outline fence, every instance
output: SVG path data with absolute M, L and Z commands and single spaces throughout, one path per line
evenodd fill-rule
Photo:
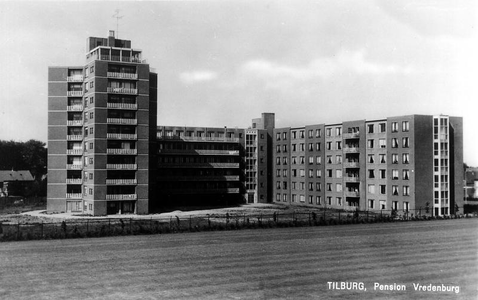
M 59 222 L 26 223 L 8 224 L 2 224 L 0 219 L 0 241 L 19 240 L 73 238 L 127 235 L 202 231 L 215 230 L 233 230 L 247 228 L 263 228 L 301 226 L 314 226 L 384 222 L 438 219 L 429 215 L 424 215 L 421 210 L 402 212 L 384 210 L 379 212 L 365 211 L 352 211 L 318 210 L 306 212 L 274 212 L 254 214 L 236 213 L 181 216 L 175 216 L 145 219 L 140 217 L 136 218 L 80 219 L 72 219 Z M 453 215 L 442 218 L 454 218 L 463 217 Z

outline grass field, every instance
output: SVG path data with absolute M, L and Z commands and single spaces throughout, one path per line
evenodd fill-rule
M 478 219 L 457 219 L 457 220 L 368 224 L 352 225 L 190 233 L 167 235 L 137 236 L 0 243 L 0 299 L 478 299 Z M 428 286 L 459 286 L 459 293 L 451 292 L 415 291 L 413 283 Z M 363 282 L 365 290 L 347 290 L 329 289 L 329 282 Z M 374 282 L 384 285 L 403 284 L 407 290 L 397 291 L 374 290 Z

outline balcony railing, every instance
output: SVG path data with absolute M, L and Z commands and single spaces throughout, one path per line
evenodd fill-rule
M 226 176 L 169 176 L 159 177 L 158 180 L 159 181 L 165 182 L 170 181 L 238 181 L 240 180 L 240 176 L 236 175 L 228 175 Z
M 83 153 L 83 149 L 67 149 L 67 155 L 82 155 Z
M 82 184 L 82 179 L 80 178 L 67 178 L 66 180 L 66 184 Z
M 359 132 L 355 132 L 353 133 L 344 133 L 343 136 L 344 139 L 359 138 L 360 134 Z
M 138 77 L 138 75 L 134 73 L 129 73 L 111 72 L 107 72 L 107 76 L 111 78 L 115 78 L 132 79 L 137 79 Z
M 349 182 L 360 182 L 360 178 L 357 176 L 346 176 L 345 178 L 344 176 L 344 181 Z
M 68 120 L 67 122 L 67 126 L 82 126 L 83 124 L 83 120 Z
M 106 196 L 106 200 L 136 200 L 137 198 L 137 194 L 107 194 Z
M 67 111 L 83 111 L 83 106 L 81 105 L 70 105 L 72 106 L 67 106 Z
M 137 94 L 137 89 L 125 88 L 116 88 L 108 87 L 107 90 L 108 93 L 112 93 L 129 94 Z
M 345 196 L 348 197 L 360 197 L 360 192 L 358 191 L 345 191 Z
M 106 184 L 111 185 L 133 185 L 137 184 L 137 180 L 135 179 L 106 179 Z
M 185 188 L 187 189 L 165 189 L 161 190 L 161 193 L 166 194 L 234 194 L 239 193 L 240 189 L 238 188 L 215 188 L 193 189 L 189 189 Z
M 158 167 L 161 168 L 167 168 L 171 167 L 176 168 L 239 168 L 239 163 L 160 163 Z
M 107 103 L 107 108 L 120 109 L 126 109 L 133 110 L 137 110 L 137 104 L 123 103 Z
M 239 155 L 239 150 L 192 150 L 172 149 L 160 149 L 159 152 L 161 154 L 190 154 L 211 155 L 230 155 L 235 156 Z
M 106 167 L 107 169 L 124 170 L 136 170 L 137 168 L 137 164 L 107 164 Z
M 83 138 L 83 136 L 81 135 L 67 135 L 67 140 L 82 140 Z
M 107 138 L 110 139 L 116 139 L 131 140 L 135 140 L 137 139 L 137 135 L 135 134 L 129 134 L 111 133 L 107 133 Z
M 67 199 L 82 199 L 82 194 L 80 193 L 67 193 L 66 196 Z
M 67 96 L 73 97 L 78 96 L 83 96 L 83 92 L 82 90 L 80 91 L 67 91 Z
M 119 155 L 123 154 L 128 155 L 136 155 L 137 153 L 137 149 L 107 149 L 107 154 L 112 154 Z
M 345 162 L 344 165 L 344 167 L 349 168 L 358 168 L 360 167 L 360 163 L 358 162 Z
M 359 152 L 359 148 L 357 147 L 344 147 L 343 150 L 345 153 L 357 153 Z
M 82 168 L 82 164 L 68 164 L 66 165 L 68 170 L 81 170 Z
M 133 119 L 117 118 L 107 118 L 107 123 L 112 124 L 120 124 L 133 125 L 137 125 L 137 119 Z
M 173 136 L 165 136 L 159 133 L 158 132 L 157 137 L 157 138 L 161 140 L 168 140 L 197 141 L 208 141 L 215 142 L 213 141 L 222 142 L 239 142 L 239 138 L 227 137 L 203 137 Z
M 68 76 L 67 78 L 67 82 L 82 82 L 83 80 L 83 75 L 74 75 L 72 76 Z

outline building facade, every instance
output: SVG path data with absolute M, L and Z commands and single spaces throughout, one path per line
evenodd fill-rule
M 119 213 L 130 213 L 145 214 L 149 212 L 150 181 L 156 165 L 150 162 L 154 154 L 157 116 L 157 76 L 142 59 L 141 50 L 133 49 L 129 40 L 115 39 L 114 32 L 110 32 L 110 36 L 106 38 L 91 37 L 87 39 L 86 63 L 82 66 L 64 67 L 50 67 L 48 74 L 48 205 L 48 211 L 82 212 L 93 215 L 101 215 Z
M 351 210 L 355 209 L 376 211 L 383 210 L 409 211 L 423 209 L 423 213 L 437 215 L 447 215 L 454 214 L 458 207 L 463 207 L 463 158 L 462 117 L 409 115 L 370 121 L 362 120 L 345 122 L 338 124 L 321 124 L 295 128 L 279 128 L 274 130 L 273 154 L 274 202 L 281 203 L 317 206 L 321 207 Z

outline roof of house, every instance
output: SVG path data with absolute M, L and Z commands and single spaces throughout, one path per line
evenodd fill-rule
M 14 170 L 5 171 L 7 170 L 0 170 L 0 182 L 22 181 L 33 181 L 34 179 L 30 171 L 26 170 L 12 171 Z

